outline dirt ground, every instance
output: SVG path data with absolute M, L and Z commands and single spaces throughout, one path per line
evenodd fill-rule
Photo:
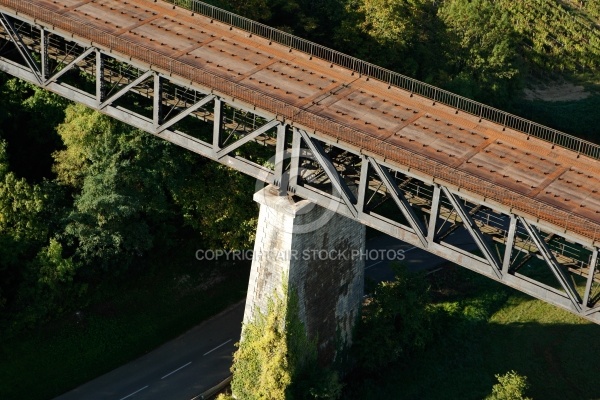
M 591 94 L 582 86 L 567 82 L 561 82 L 557 83 L 554 83 L 539 85 L 534 88 L 528 88 L 524 90 L 526 100 L 540 100 L 552 102 L 565 101 L 575 101 L 587 98 Z

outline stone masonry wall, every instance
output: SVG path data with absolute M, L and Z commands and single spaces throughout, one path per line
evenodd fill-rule
M 287 280 L 288 288 L 296 290 L 299 298 L 300 319 L 305 323 L 309 337 L 317 340 L 320 361 L 326 364 L 335 361 L 337 350 L 351 344 L 353 327 L 359 316 L 364 283 L 364 262 L 361 257 L 352 257 L 352 251 L 364 251 L 365 241 L 365 229 L 364 225 L 324 209 L 306 200 L 295 202 L 285 196 L 279 196 L 268 187 L 255 194 L 255 200 L 261 204 L 244 318 L 245 323 L 252 319 L 256 308 L 266 310 L 268 299 L 275 290 L 282 290 L 283 278 Z

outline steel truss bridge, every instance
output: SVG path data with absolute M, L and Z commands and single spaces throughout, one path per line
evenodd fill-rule
M 299 196 L 531 295 L 600 324 L 598 249 L 600 237 L 600 150 L 598 146 L 303 40 L 194 0 L 165 2 L 145 0 L 0 0 L 0 70 L 101 112 L 203 156 L 229 166 L 277 188 L 282 195 Z M 457 228 L 468 231 L 473 251 L 453 246 L 444 239 Z

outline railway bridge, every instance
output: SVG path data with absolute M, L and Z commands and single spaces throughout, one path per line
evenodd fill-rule
M 358 315 L 363 288 L 364 261 L 363 257 L 299 257 L 307 249 L 325 250 L 329 254 L 360 254 L 364 249 L 364 229 L 366 225 L 597 323 L 600 319 L 598 253 L 600 242 L 600 147 L 593 144 L 293 36 L 195 0 L 0 0 L 0 70 L 101 112 L 203 156 L 250 175 L 266 185 L 254 194 L 261 207 L 254 254 L 266 255 L 253 259 L 245 320 L 251 318 L 256 307 L 265 308 L 268 296 L 284 281 L 299 294 L 301 316 L 310 334 L 318 336 L 321 355 L 332 360 L 339 346 L 351 342 L 351 328 Z M 445 240 L 455 229 L 466 229 L 474 251 L 454 246 Z M 285 256 L 268 257 L 275 250 Z

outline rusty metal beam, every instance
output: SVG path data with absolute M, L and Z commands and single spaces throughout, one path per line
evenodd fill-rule
M 54 80 L 45 88 L 67 98 L 97 109 L 108 115 L 143 130 L 156 134 L 161 124 L 160 137 L 184 148 L 233 168 L 267 183 L 280 185 L 280 190 L 306 198 L 324 207 L 361 222 L 479 273 L 560 307 L 570 310 L 599 324 L 600 315 L 595 308 L 583 312 L 575 307 L 571 298 L 534 280 L 506 273 L 506 251 L 502 266 L 505 274 L 499 274 L 499 267 L 490 268 L 489 257 L 482 258 L 435 240 L 436 223 L 440 220 L 439 209 L 439 194 L 443 191 L 457 194 L 477 206 L 495 208 L 515 221 L 517 217 L 534 224 L 542 209 L 537 202 L 513 208 L 513 203 L 498 202 L 494 194 L 478 194 L 469 181 L 443 179 L 433 173 L 441 168 L 432 163 L 430 169 L 416 168 L 411 158 L 401 163 L 404 149 L 372 140 L 365 133 L 358 130 L 347 131 L 332 123 L 328 125 L 317 112 L 291 108 L 289 114 L 284 103 L 272 103 L 267 94 L 236 85 L 236 97 L 225 90 L 224 81 L 213 77 L 206 70 L 197 70 L 197 79 L 191 79 L 167 69 L 159 63 L 151 66 L 141 58 L 127 57 L 114 50 L 104 48 L 101 43 L 97 46 L 79 38 L 66 36 L 63 32 L 44 25 L 51 35 L 63 35 L 65 41 L 74 40 L 88 51 L 92 48 L 97 52 L 95 69 L 96 93 L 90 94 Z M 390 169 L 394 172 L 378 174 L 395 191 L 391 174 L 396 172 L 406 175 L 419 185 L 434 186 L 427 236 L 419 237 L 414 230 L 375 214 L 364 213 L 365 195 L 368 189 L 369 169 L 367 157 L 371 157 L 382 170 Z M 275 171 L 238 156 L 223 153 L 220 140 L 223 130 L 223 104 L 236 109 L 254 113 L 269 121 L 280 121 L 277 131 L 277 143 L 273 145 L 276 156 Z M 173 124 L 166 126 L 161 120 L 160 107 L 168 103 L 160 95 L 161 78 L 201 93 L 213 93 L 216 107 L 208 120 L 213 122 L 213 137 L 204 141 L 183 132 L 171 130 Z M 153 118 L 145 117 L 126 107 L 115 107 L 104 100 L 103 85 L 107 81 L 103 75 L 105 70 L 104 61 L 111 58 L 135 68 L 146 74 L 153 74 L 160 85 L 154 92 Z M 303 185 L 300 177 L 300 159 L 312 155 L 327 174 L 337 192 L 331 195 Z M 328 158 L 320 143 L 351 153 L 355 159 L 362 160 L 359 177 L 355 177 L 356 163 L 346 166 L 352 171 L 348 179 L 358 179 L 358 194 L 354 196 L 339 173 Z M 39 85 L 33 68 L 0 57 L 0 70 Z M 364 81 L 354 79 L 355 88 L 349 85 L 329 97 L 348 91 L 354 97 L 364 89 L 372 100 L 370 88 Z M 589 247 L 589 237 L 573 235 L 563 227 L 554 229 L 557 235 Z M 292 126 L 293 136 L 290 149 L 286 148 L 285 135 L 286 125 Z M 424 114 L 414 114 L 416 123 L 435 123 L 433 118 L 428 122 Z M 282 161 L 290 154 L 289 174 L 284 171 Z M 419 138 L 428 139 L 434 127 L 419 133 Z M 476 232 L 477 225 L 461 214 L 461 218 Z M 353 103 L 360 110 L 358 103 L 373 101 L 362 97 Z M 544 229 L 550 229 L 552 224 L 541 221 Z M 392 113 L 403 111 L 388 104 Z M 252 93 L 261 95 L 254 101 L 249 100 Z M 529 214 L 523 211 L 527 206 L 536 211 Z M 208 78 L 213 79 L 214 87 L 207 86 Z M 508 242 L 514 237 L 509 226 Z M 318 108 L 320 99 L 308 108 Z M 381 121 L 385 120 L 387 114 L 381 113 Z M 397 95 L 389 91 L 391 100 Z M 54 57 L 50 52 L 45 52 L 47 57 Z M 376 107 L 374 102 L 364 106 Z M 302 147 L 303 139 L 309 149 Z M 514 201 L 526 199 L 516 196 Z M 411 129 L 418 129 L 417 125 L 411 125 Z M 44 47 L 38 43 L 34 48 Z M 0 5 L 7 0 L 0 0 Z

